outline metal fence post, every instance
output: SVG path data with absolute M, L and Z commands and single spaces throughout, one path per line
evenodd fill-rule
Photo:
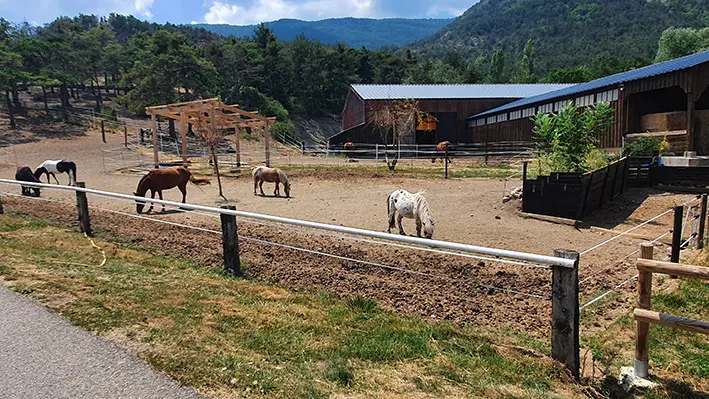
M 552 358 L 564 364 L 578 382 L 580 375 L 579 311 L 578 278 L 578 270 L 579 252 L 557 249 L 553 253 L 557 257 L 575 260 L 574 268 L 554 266 L 552 272 Z
M 92 237 L 92 232 L 90 224 L 90 220 L 89 211 L 86 193 L 78 191 L 76 191 L 77 204 L 80 227 L 81 231 L 87 235 Z M 76 186 L 81 188 L 85 188 L 85 182 L 76 182 Z
M 697 249 L 702 249 L 704 245 L 704 241 L 706 225 L 707 209 L 707 205 L 708 195 L 703 193 L 701 198 L 700 213 L 700 217 L 698 229 L 697 245 Z
M 105 129 L 104 126 L 104 120 L 101 120 L 101 129 L 102 139 L 103 143 L 106 143 Z
M 635 350 L 634 373 L 636 377 L 643 378 L 648 378 L 649 360 L 649 323 L 640 321 L 636 321 L 636 345 Z M 643 309 L 651 309 L 652 272 L 638 272 L 638 308 Z M 649 243 L 645 243 L 641 245 L 641 258 L 646 259 L 653 259 L 653 244 Z
M 222 230 L 222 239 L 223 251 L 225 270 L 229 273 L 236 276 L 241 276 L 239 248 L 238 237 L 238 233 L 236 220 L 236 216 L 232 215 L 220 214 Z M 223 206 L 220 208 L 230 210 L 236 210 L 236 206 Z

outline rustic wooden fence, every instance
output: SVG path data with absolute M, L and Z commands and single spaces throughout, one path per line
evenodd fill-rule
M 523 174 L 523 212 L 532 213 L 581 220 L 595 210 L 599 209 L 620 195 L 625 190 L 628 161 L 626 157 L 603 168 L 585 173 L 553 173 L 549 176 L 539 176 L 533 180 L 526 180 L 526 165 Z
M 641 259 L 637 260 L 638 278 L 638 304 L 634 311 L 634 317 L 637 323 L 635 360 L 634 369 L 636 377 L 647 378 L 649 371 L 649 333 L 651 324 L 659 325 L 698 333 L 709 334 L 709 322 L 651 311 L 652 277 L 653 273 L 659 273 L 674 276 L 679 276 L 705 280 L 709 280 L 709 268 L 706 267 L 656 261 L 652 260 L 653 254 L 653 244 L 642 244 L 641 249 Z
M 669 167 L 658 164 L 656 157 L 628 157 L 627 187 L 647 187 L 655 185 L 660 185 L 682 187 L 704 188 L 709 186 L 709 167 Z

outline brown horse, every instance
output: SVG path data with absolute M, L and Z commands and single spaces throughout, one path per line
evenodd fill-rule
M 290 190 L 291 186 L 286 175 L 282 170 L 274 168 L 270 168 L 263 166 L 259 166 L 253 170 L 252 174 L 254 181 L 254 195 L 257 195 L 257 185 L 260 189 L 261 195 L 265 196 L 262 186 L 264 182 L 271 182 L 276 183 L 276 187 L 274 191 L 274 196 L 280 196 L 279 184 L 283 182 L 286 198 L 290 198 Z
M 157 191 L 160 200 L 163 200 L 162 191 L 176 187 L 181 191 L 183 196 L 182 203 L 186 203 L 186 187 L 188 182 L 198 185 L 203 185 L 210 184 L 209 179 L 200 179 L 194 178 L 190 171 L 186 167 L 179 166 L 167 169 L 156 169 L 152 170 L 140 180 L 137 190 L 134 194 L 135 196 L 144 197 L 149 189 L 151 192 L 151 198 L 154 198 Z M 137 202 L 136 207 L 137 213 L 142 213 L 145 203 L 141 202 Z M 153 206 L 152 202 L 148 212 L 152 211 Z M 163 213 L 165 209 L 164 203 L 162 209 Z
M 445 153 L 450 150 L 450 142 L 448 141 L 441 141 L 436 147 L 436 151 L 439 152 L 444 153 L 443 157 L 440 158 L 442 163 L 446 156 Z M 437 157 L 433 157 L 432 159 L 432 163 L 435 163 Z M 450 162 L 450 157 L 448 160 L 449 164 Z
M 354 155 L 355 145 L 351 141 L 347 141 L 344 145 L 343 147 L 345 155 L 350 158 L 352 158 Z

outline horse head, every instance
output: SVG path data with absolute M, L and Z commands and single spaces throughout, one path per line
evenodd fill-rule
M 138 214 L 140 214 L 142 213 L 145 206 L 145 204 L 144 202 L 136 201 L 136 210 Z M 136 192 L 134 192 L 133 195 L 139 197 L 140 195 Z

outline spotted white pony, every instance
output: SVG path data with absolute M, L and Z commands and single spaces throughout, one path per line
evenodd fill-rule
M 395 218 L 397 210 L 398 216 L 397 220 L 400 234 L 405 235 L 402 225 L 402 219 L 405 218 L 415 219 L 417 232 L 417 236 L 421 237 L 422 226 L 426 238 L 432 238 L 434 230 L 435 221 L 431 213 L 428 202 L 423 195 L 424 191 L 413 194 L 399 188 L 390 194 L 387 201 L 387 207 L 389 222 L 388 232 L 391 233 L 391 229 L 395 227 Z

